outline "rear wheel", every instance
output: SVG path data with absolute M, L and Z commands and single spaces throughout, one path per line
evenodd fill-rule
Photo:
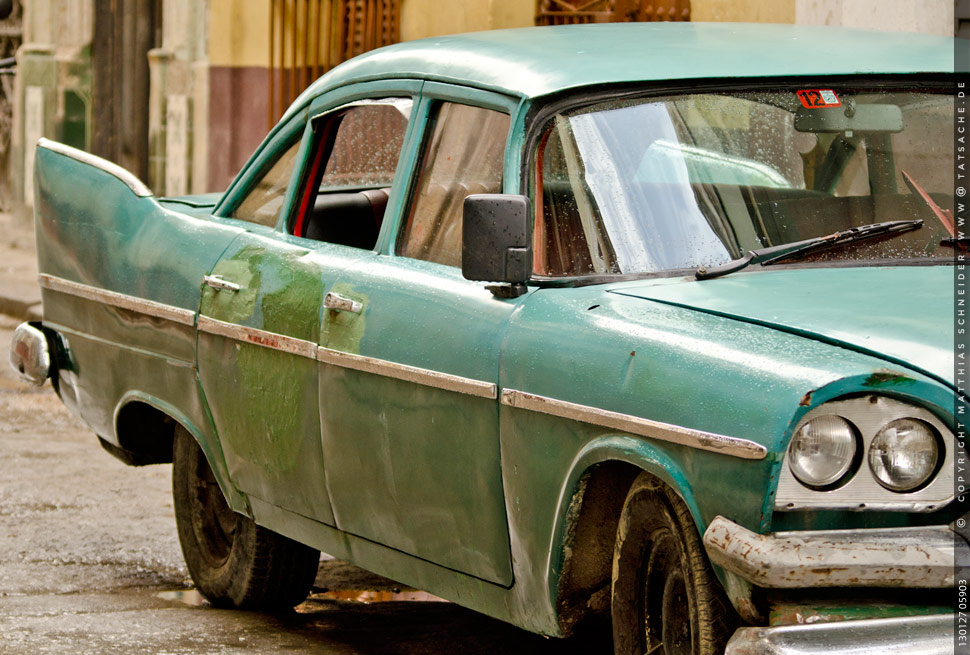
M 198 443 L 181 425 L 176 430 L 173 448 L 173 491 L 177 528 L 185 562 L 196 588 L 216 606 L 250 609 L 288 609 L 302 602 L 309 592 L 318 568 L 320 552 L 255 524 L 253 520 L 230 509 Z
M 630 489 L 621 514 L 614 553 L 612 596 L 614 651 L 616 655 L 720 655 L 736 624 L 736 617 L 711 569 L 691 515 L 685 504 L 665 485 L 647 474 L 641 474 Z

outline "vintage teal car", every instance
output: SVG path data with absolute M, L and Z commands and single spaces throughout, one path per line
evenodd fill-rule
M 175 508 L 186 563 L 199 590 L 218 606 L 289 608 L 306 598 L 322 551 L 530 630 L 563 637 L 611 616 L 615 653 L 883 653 L 900 646 L 922 654 L 952 652 L 954 559 L 967 549 L 952 527 L 967 508 L 954 492 L 955 412 L 967 404 L 955 391 L 953 360 L 953 260 L 966 244 L 954 230 L 953 41 L 945 38 L 786 26 L 624 24 L 499 31 L 405 43 L 369 53 L 329 72 L 298 97 L 224 194 L 160 199 L 127 171 L 46 139 L 36 149 L 35 216 L 45 321 L 19 328 L 11 360 L 31 380 L 51 379 L 63 402 L 87 422 L 107 450 L 132 465 L 174 461 Z

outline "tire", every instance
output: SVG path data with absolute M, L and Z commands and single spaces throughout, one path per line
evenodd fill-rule
M 612 610 L 614 654 L 621 655 L 721 655 L 738 621 L 709 564 L 691 514 L 684 503 L 664 484 L 644 473 L 636 479 L 629 492 L 621 513 L 614 550 L 612 586 Z
M 185 562 L 196 588 L 215 606 L 245 609 L 276 610 L 290 609 L 305 600 L 317 573 L 320 552 L 255 524 L 253 520 L 230 509 L 198 443 L 185 429 L 180 426 L 176 428 L 173 448 L 173 497 L 178 533 Z

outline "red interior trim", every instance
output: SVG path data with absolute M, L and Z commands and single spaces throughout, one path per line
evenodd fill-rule
M 321 164 L 326 150 L 330 127 L 328 123 L 323 132 L 316 142 L 316 147 L 310 172 L 308 176 L 293 231 L 294 235 L 303 237 L 305 233 L 310 203 L 316 196 Z

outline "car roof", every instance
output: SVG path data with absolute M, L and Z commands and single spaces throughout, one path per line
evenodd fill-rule
M 815 26 L 691 22 L 685 23 L 624 23 L 525 28 L 481 32 L 410 41 L 374 50 L 340 65 L 312 84 L 301 99 L 356 81 L 388 79 L 419 78 L 474 86 L 524 98 L 532 98 L 578 87 L 646 81 L 744 77 L 784 77 L 825 74 L 953 72 L 954 38 L 898 32 L 879 32 Z

